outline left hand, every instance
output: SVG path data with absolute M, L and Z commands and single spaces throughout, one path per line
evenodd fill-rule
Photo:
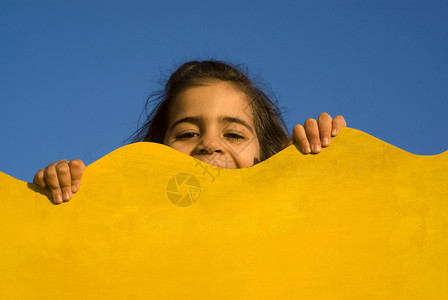
M 331 142 L 331 138 L 339 134 L 341 128 L 346 126 L 346 122 L 343 116 L 338 115 L 333 119 L 328 113 L 321 113 L 317 120 L 310 118 L 305 121 L 304 125 L 298 124 L 293 127 L 293 134 L 290 139 L 289 144 L 293 143 L 295 141 L 299 146 L 302 152 L 306 154 L 311 153 L 317 153 L 321 152 L 322 148 L 329 146 Z

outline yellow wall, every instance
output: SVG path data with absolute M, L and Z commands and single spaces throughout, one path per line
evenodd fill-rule
M 81 190 L 68 204 L 54 205 L 33 185 L 0 173 L 0 299 L 92 299 L 155 298 L 254 299 L 448 299 L 448 152 L 433 156 L 418 156 L 394 147 L 357 130 L 346 128 L 320 155 L 302 155 L 293 145 L 268 160 L 250 168 L 235 170 L 212 167 L 163 145 L 148 143 L 132 144 L 116 150 L 86 168 Z

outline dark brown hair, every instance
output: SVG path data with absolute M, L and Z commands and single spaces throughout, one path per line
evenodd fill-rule
M 147 117 L 145 124 L 137 130 L 131 138 L 132 142 L 138 142 L 143 141 L 154 142 L 163 144 L 164 139 L 167 129 L 168 114 L 169 108 L 174 98 L 180 93 L 191 87 L 202 86 L 219 82 L 226 82 L 231 84 L 246 95 L 250 106 L 252 110 L 255 127 L 260 146 L 260 161 L 264 160 L 268 158 L 281 150 L 288 137 L 286 127 L 276 103 L 272 100 L 245 75 L 238 67 L 218 61 L 212 60 L 194 61 L 187 62 L 180 66 L 169 78 L 165 85 L 164 89 L 150 95 L 145 106 L 145 110 L 154 103 L 156 104 Z

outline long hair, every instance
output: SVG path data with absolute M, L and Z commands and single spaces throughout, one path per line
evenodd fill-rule
M 238 67 L 218 61 L 212 60 L 194 61 L 187 62 L 180 66 L 169 78 L 165 85 L 164 89 L 151 94 L 148 99 L 145 107 L 146 111 L 149 106 L 154 105 L 145 122 L 130 138 L 132 142 L 139 142 L 143 141 L 154 142 L 163 144 L 164 139 L 168 126 L 168 114 L 169 108 L 174 98 L 180 93 L 188 88 L 207 85 L 219 82 L 225 82 L 231 84 L 246 95 L 253 116 L 256 132 L 260 145 L 260 161 L 264 160 L 268 158 L 281 150 L 288 137 L 286 126 L 276 102 L 272 100 L 245 75 Z

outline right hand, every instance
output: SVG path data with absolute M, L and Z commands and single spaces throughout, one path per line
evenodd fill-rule
M 68 161 L 64 159 L 51 164 L 37 172 L 34 178 L 33 182 L 39 186 L 44 190 L 48 197 L 52 198 L 54 202 L 58 204 L 63 202 L 69 201 L 80 188 L 81 179 L 85 166 L 83 162 L 79 159 Z

